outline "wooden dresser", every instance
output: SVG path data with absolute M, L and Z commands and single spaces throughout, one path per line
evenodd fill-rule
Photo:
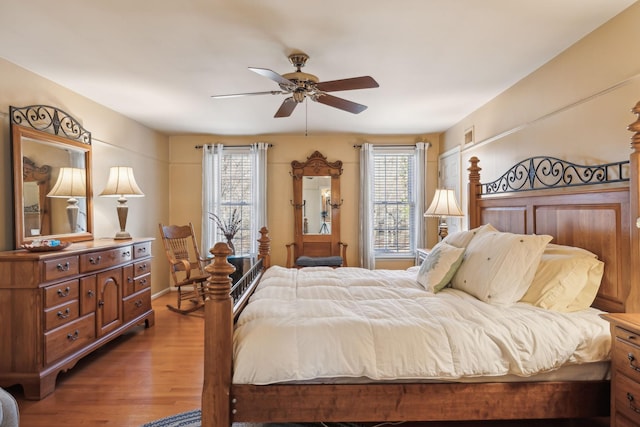
M 24 250 L 0 252 L 0 386 L 22 384 L 26 399 L 41 399 L 54 391 L 58 373 L 72 368 L 79 359 L 131 328 L 143 322 L 148 328 L 154 324 L 154 313 L 151 307 L 151 237 L 125 240 L 102 239 L 75 243 L 62 251 L 52 252 L 28 252 Z
M 601 316 L 611 323 L 612 345 L 611 358 L 612 362 L 611 377 L 611 427 L 631 427 L 640 425 L 640 314 L 626 313 L 613 313 Z

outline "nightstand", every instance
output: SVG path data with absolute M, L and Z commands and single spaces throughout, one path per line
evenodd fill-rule
M 611 356 L 611 427 L 628 427 L 640 425 L 640 314 L 626 313 L 612 313 L 601 315 L 604 319 L 610 322 L 611 326 L 612 345 Z
M 424 260 L 428 255 L 430 251 L 430 249 L 423 249 L 420 248 L 416 249 L 416 256 L 415 265 L 420 266 Z

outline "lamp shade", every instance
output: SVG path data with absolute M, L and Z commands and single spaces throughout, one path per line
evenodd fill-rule
M 86 197 L 86 170 L 79 168 L 64 167 L 60 168 L 57 180 L 53 188 L 47 195 L 49 197 L 58 197 L 69 198 Z
M 430 205 L 424 215 L 426 217 L 433 217 L 464 216 L 457 203 L 454 190 L 448 189 L 436 189 L 434 197 Z
M 100 194 L 100 196 L 115 196 L 120 197 L 124 196 L 133 197 L 140 197 L 145 196 L 137 184 L 134 177 L 133 169 L 130 167 L 115 166 L 117 167 L 111 167 L 107 183 L 105 188 Z

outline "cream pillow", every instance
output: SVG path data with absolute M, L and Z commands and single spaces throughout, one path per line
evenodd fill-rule
M 466 248 L 473 238 L 477 235 L 484 232 L 489 231 L 498 231 L 490 224 L 486 224 L 470 230 L 456 232 L 449 235 L 445 237 L 442 241 L 456 247 L 461 248 Z
M 536 306 L 551 310 L 563 312 L 580 310 L 590 306 L 596 296 L 604 270 L 604 263 L 598 260 L 593 256 L 582 254 L 578 252 L 560 252 L 552 248 L 545 251 L 542 256 L 531 285 L 521 300 Z
M 462 263 L 452 279 L 452 287 L 466 292 L 485 302 L 497 304 L 511 304 L 520 300 L 527 290 L 534 276 L 544 249 L 552 237 L 545 235 L 525 235 L 492 231 L 487 231 L 478 234 L 472 239 L 467 247 Z
M 434 246 L 422 263 L 417 276 L 417 281 L 427 290 L 435 293 L 440 291 L 448 284 L 460 265 L 465 249 L 456 247 L 443 242 L 441 242 Z

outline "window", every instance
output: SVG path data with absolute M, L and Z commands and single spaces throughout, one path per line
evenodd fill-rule
M 238 146 L 208 145 L 204 147 L 203 170 L 203 204 L 206 208 L 203 212 L 203 251 L 208 251 L 217 241 L 226 241 L 225 237 L 212 217 L 213 213 L 224 223 L 228 223 L 234 217 L 239 219 L 238 230 L 232 240 L 236 255 L 255 255 L 257 251 L 258 229 L 266 225 L 266 151 L 269 144 L 259 143 L 248 146 Z
M 424 196 L 426 169 L 426 150 L 428 143 L 420 142 L 413 146 L 396 146 L 363 144 L 361 148 L 360 161 L 360 261 L 362 267 L 374 269 L 376 258 L 413 258 L 417 247 L 424 247 Z
M 248 149 L 228 149 L 223 152 L 220 164 L 220 195 L 218 205 L 214 211 L 223 223 L 229 222 L 232 216 L 240 220 L 239 228 L 233 239 L 233 244 L 237 255 L 251 253 L 250 241 L 252 237 L 250 228 L 252 213 L 251 199 L 252 189 L 252 169 L 250 153 Z M 224 241 L 225 237 L 218 227 L 214 227 L 216 241 Z
M 374 182 L 373 189 L 374 249 L 376 256 L 393 255 L 413 255 L 415 248 L 415 243 L 412 237 L 414 233 L 416 188 L 414 174 L 415 167 L 414 152 L 390 152 L 381 150 L 377 154 L 374 150 Z

